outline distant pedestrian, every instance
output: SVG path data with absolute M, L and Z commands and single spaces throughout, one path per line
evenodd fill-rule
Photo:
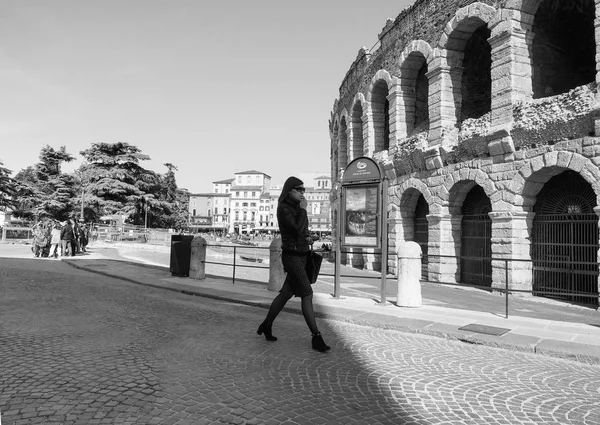
M 308 230 L 307 201 L 304 196 L 305 190 L 303 182 L 294 176 L 287 178 L 278 201 L 277 217 L 282 240 L 282 263 L 287 276 L 280 292 L 273 301 L 266 318 L 257 331 L 258 335 L 264 334 L 267 341 L 274 341 L 278 339 L 272 335 L 272 326 L 275 319 L 292 295 L 301 297 L 302 314 L 312 334 L 312 348 L 323 353 L 331 348 L 323 340 L 317 326 L 312 302 L 313 292 L 305 267 L 313 240 Z
M 61 226 L 59 222 L 56 222 L 53 227 L 51 234 L 50 248 L 49 257 L 57 258 L 58 256 L 59 245 L 61 244 Z
M 63 251 L 63 256 L 74 256 L 75 254 L 74 239 L 74 235 L 73 228 L 70 221 L 66 220 L 65 224 L 61 230 L 61 243 Z

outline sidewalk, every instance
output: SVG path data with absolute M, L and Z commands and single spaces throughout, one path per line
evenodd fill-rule
M 372 299 L 346 296 L 337 299 L 328 294 L 315 292 L 314 297 L 315 310 L 318 316 L 363 325 L 429 335 L 476 344 L 544 355 L 600 365 L 600 326 L 597 320 L 581 323 L 561 321 L 559 316 L 554 320 L 512 315 L 507 319 L 499 314 L 440 306 L 436 303 L 425 303 L 419 308 L 400 308 L 389 302 L 384 307 Z M 276 293 L 267 290 L 266 286 L 237 281 L 234 285 L 228 278 L 212 277 L 200 280 L 172 276 L 167 267 L 107 259 L 95 254 L 86 256 L 61 259 L 74 267 L 96 273 L 129 281 L 138 284 L 171 290 L 187 294 L 223 300 L 265 308 L 269 306 Z M 300 299 L 292 298 L 286 307 L 286 311 L 301 314 Z M 468 306 L 470 291 L 462 291 L 459 296 L 465 298 Z M 387 300 L 395 301 L 394 297 Z

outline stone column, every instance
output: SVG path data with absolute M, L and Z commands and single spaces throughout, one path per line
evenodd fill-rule
M 371 156 L 374 152 L 374 131 L 372 117 L 372 113 L 370 103 L 366 102 L 365 101 L 362 118 L 363 128 L 363 156 Z
M 462 216 L 442 215 L 429 214 L 427 217 L 429 225 L 428 244 L 428 273 L 429 281 L 436 282 L 458 283 L 460 274 L 459 262 L 456 256 L 460 253 L 459 248 L 460 244 L 455 241 L 460 241 L 460 233 Z M 438 257 L 440 256 L 449 256 L 447 257 Z
M 441 58 L 437 58 L 432 63 L 432 69 L 426 74 L 429 81 L 429 117 L 430 121 L 429 132 L 429 146 L 432 147 L 440 145 L 445 147 L 455 145 L 458 131 L 453 131 L 457 134 L 455 136 L 450 130 L 457 128 L 457 108 L 460 108 L 461 86 L 461 80 L 463 71 L 463 67 L 451 66 L 441 62 Z
M 189 278 L 200 280 L 205 279 L 205 262 L 206 258 L 207 242 L 203 237 L 199 236 L 195 236 L 191 243 L 191 250 L 190 263 Z
M 269 275 L 268 290 L 273 291 L 279 291 L 282 287 L 286 276 L 285 272 L 283 268 L 282 259 L 281 238 L 279 237 L 274 238 L 269 247 L 270 253 Z
M 410 241 L 399 244 L 397 253 L 398 259 L 397 290 L 397 306 L 402 307 L 422 307 L 422 300 L 420 279 L 421 273 L 421 249 L 418 243 Z
M 343 168 L 347 168 L 347 166 L 355 157 L 355 155 L 353 151 L 353 136 L 352 123 L 350 118 L 348 121 L 347 119 L 346 135 L 346 139 L 347 147 L 346 145 L 347 159 L 347 163 L 345 167 Z
M 492 257 L 499 260 L 492 260 L 492 289 L 505 289 L 507 276 L 509 290 L 525 290 L 530 291 L 532 287 L 532 264 L 530 252 L 531 243 L 530 234 L 535 213 L 531 212 L 515 212 L 502 211 L 498 212 L 490 212 L 489 215 L 492 221 L 492 232 L 491 243 Z M 519 296 L 527 296 L 527 293 L 514 293 Z M 508 259 L 516 261 L 504 261 Z
M 401 90 L 400 85 L 395 78 L 394 82 L 390 89 L 390 91 L 387 97 L 387 101 L 389 102 L 389 141 L 390 148 L 398 145 L 400 139 L 406 137 L 405 118 L 406 117 L 400 116 L 401 106 L 400 108 L 401 100 Z
M 491 35 L 489 42 L 492 49 L 492 66 L 491 70 L 492 86 L 492 110 L 489 149 L 492 156 L 514 152 L 514 147 L 510 133 L 513 122 L 513 108 L 517 103 L 531 100 L 533 96 L 532 81 L 532 59 L 530 53 L 533 40 L 532 27 L 534 16 L 526 13 L 519 13 L 518 19 L 499 20 L 491 25 Z

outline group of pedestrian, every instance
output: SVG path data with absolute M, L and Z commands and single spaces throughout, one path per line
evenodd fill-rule
M 79 253 L 87 252 L 87 247 L 90 237 L 90 229 L 83 219 L 77 220 L 73 218 L 61 222 L 56 220 L 49 219 L 38 221 L 33 228 L 33 237 L 32 250 L 35 257 L 43 257 L 58 258 L 58 256 L 73 256 Z

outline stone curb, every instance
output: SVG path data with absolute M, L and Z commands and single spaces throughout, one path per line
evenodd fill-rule
M 410 334 L 436 337 L 465 343 L 518 352 L 543 355 L 549 357 L 573 361 L 593 365 L 600 365 L 600 348 L 591 345 L 547 339 L 516 334 L 505 334 L 503 339 L 493 336 L 462 331 L 453 326 L 422 319 L 400 319 L 402 323 L 386 323 L 370 320 L 359 319 L 339 313 L 326 313 L 315 310 L 315 315 L 320 318 L 386 330 L 393 330 Z M 167 290 L 188 295 L 229 302 L 266 309 L 270 308 L 270 302 L 244 300 L 237 297 L 203 292 L 192 287 L 173 287 L 141 281 L 137 279 L 87 267 L 77 264 L 78 260 L 60 259 L 64 262 L 75 268 L 113 278 L 119 279 L 144 286 Z M 134 265 L 157 269 L 164 271 L 169 269 L 165 267 L 129 262 L 124 262 Z M 283 311 L 301 315 L 301 309 L 293 306 L 286 306 Z

